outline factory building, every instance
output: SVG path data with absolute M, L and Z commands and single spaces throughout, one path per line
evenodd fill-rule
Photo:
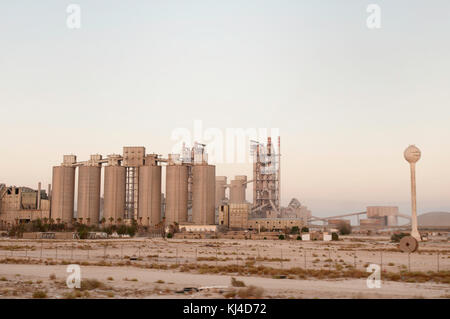
M 270 231 L 282 231 L 286 229 L 290 229 L 295 226 L 300 229 L 304 226 L 306 226 L 302 219 L 296 218 L 252 218 L 248 220 L 248 229 L 253 230 L 260 230 L 264 229 Z
M 248 219 L 251 212 L 251 204 L 247 203 L 229 203 L 231 204 L 221 206 L 219 212 L 219 225 L 222 225 L 230 229 L 248 229 Z
M 366 208 L 366 212 L 368 219 L 379 220 L 378 222 L 371 222 L 375 224 L 380 224 L 386 226 L 397 226 L 398 224 L 399 208 L 396 206 L 370 206 Z
M 204 150 L 205 145 L 196 143 L 192 149 L 183 148 L 183 158 L 178 154 L 170 154 L 167 159 L 162 158 L 155 154 L 146 154 L 144 147 L 123 147 L 123 156 L 114 154 L 104 158 L 99 154 L 92 155 L 88 161 L 78 162 L 75 155 L 65 155 L 62 164 L 53 168 L 53 198 L 51 208 L 51 216 L 68 223 L 72 222 L 73 218 L 77 218 L 78 222 L 93 225 L 98 225 L 101 219 L 110 223 L 137 221 L 142 226 L 157 226 L 164 220 L 167 225 L 188 222 L 198 225 L 210 225 L 215 224 L 215 166 L 207 164 L 207 155 Z M 102 169 L 104 165 L 104 196 L 103 219 L 100 215 L 100 195 Z M 74 216 L 74 201 L 76 168 L 78 171 L 77 217 Z M 166 193 L 164 198 L 162 192 L 162 164 L 166 164 Z M 188 214 L 191 210 L 190 221 Z
M 240 204 L 234 203 L 223 205 L 220 206 L 219 215 L 219 225 L 225 226 L 226 228 L 235 230 L 240 229 L 259 230 L 263 229 L 271 231 L 276 231 L 289 229 L 295 226 L 300 228 L 307 225 L 302 218 L 250 218 L 251 210 L 251 204 L 249 203 Z
M 41 184 L 39 182 L 37 190 L 26 187 L 18 187 L 12 186 L 8 187 L 4 184 L 0 184 L 0 228 L 4 228 L 10 226 L 20 223 L 24 223 L 38 219 L 50 218 L 50 202 L 49 197 L 46 191 L 41 189 Z

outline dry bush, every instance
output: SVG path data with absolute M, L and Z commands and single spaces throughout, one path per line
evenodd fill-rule
M 234 298 L 238 297 L 242 299 L 245 299 L 260 298 L 263 296 L 264 290 L 263 288 L 254 286 L 250 286 L 246 288 L 236 289 L 238 290 L 234 289 L 224 294 L 225 299 L 226 298 Z
M 32 298 L 37 299 L 42 299 L 47 298 L 47 294 L 46 291 L 42 291 L 38 290 L 40 291 L 35 291 L 32 296 Z
M 81 291 L 98 289 L 102 289 L 106 288 L 104 284 L 96 279 L 83 279 L 81 282 L 80 289 Z
M 244 287 L 246 286 L 244 282 L 242 281 L 237 280 L 236 278 L 232 277 L 231 280 L 231 285 L 234 287 Z

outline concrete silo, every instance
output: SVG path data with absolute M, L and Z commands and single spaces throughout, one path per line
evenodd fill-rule
M 101 165 L 96 161 L 101 160 L 101 155 L 92 155 L 90 160 L 83 166 L 79 166 L 78 185 L 78 195 L 77 216 L 79 220 L 86 224 L 95 225 L 99 224 L 100 204 L 101 171 Z
M 235 176 L 235 179 L 231 181 L 230 192 L 230 203 L 240 204 L 246 202 L 246 190 L 247 176 L 242 175 L 240 176 Z
M 165 216 L 167 225 L 175 223 L 187 222 L 188 218 L 188 166 L 181 163 L 182 162 L 171 153 L 169 156 L 168 164 L 166 167 L 166 197 Z
M 53 172 L 52 181 L 53 187 L 51 197 L 51 218 L 56 221 L 58 220 L 63 223 L 71 223 L 73 218 L 74 210 L 75 173 L 75 167 L 70 166 L 76 162 L 76 156 L 72 155 L 68 156 L 64 156 L 64 163 L 60 166 L 53 167 Z
M 156 159 L 157 159 L 156 155 L 149 155 L 145 157 L 145 162 L 144 166 L 139 167 L 139 186 L 138 219 L 140 223 L 145 226 L 154 226 L 161 222 L 161 177 L 162 167 L 158 165 Z
M 119 218 L 123 220 L 124 219 L 125 203 L 125 194 L 126 172 L 126 168 L 120 165 L 119 161 L 120 155 L 110 155 L 108 158 L 108 166 L 105 167 L 104 174 L 104 202 L 103 217 L 107 223 L 115 223 Z
M 215 166 L 205 164 L 193 165 L 193 189 L 192 194 L 193 198 L 192 207 L 192 220 L 194 224 L 203 225 L 210 225 L 215 224 L 215 194 L 216 196 L 215 187 Z
M 215 202 L 215 206 L 216 208 L 220 206 L 226 198 L 227 178 L 226 176 L 217 176 L 216 179 Z

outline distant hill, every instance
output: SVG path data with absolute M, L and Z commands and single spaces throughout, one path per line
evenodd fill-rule
M 418 216 L 418 225 L 421 226 L 443 227 L 450 227 L 450 212 L 431 212 L 423 214 L 422 214 Z

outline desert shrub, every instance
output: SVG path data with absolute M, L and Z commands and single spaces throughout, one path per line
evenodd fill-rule
M 332 240 L 334 241 L 338 241 L 339 240 L 339 236 L 338 233 L 334 232 L 332 234 Z
M 309 228 L 305 227 L 302 227 L 301 232 L 304 233 L 309 233 Z
M 286 237 L 282 234 L 281 234 L 277 237 L 281 240 L 284 240 L 285 238 Z
M 299 234 L 296 238 L 296 240 L 302 240 L 302 238 Z
M 83 227 L 78 230 L 78 235 L 80 239 L 87 239 L 88 237 L 89 229 L 87 227 Z
M 231 280 L 231 285 L 234 287 L 244 287 L 246 286 L 244 282 L 242 281 L 237 280 L 236 278 L 232 277 Z
M 173 234 L 172 233 L 168 233 L 166 237 L 169 238 L 173 238 Z
M 44 291 L 35 291 L 32 296 L 35 299 L 40 299 L 47 298 L 47 293 Z
M 56 275 L 53 273 L 49 275 L 49 279 L 54 280 L 56 279 Z
M 343 235 L 347 235 L 351 234 L 352 228 L 351 230 L 351 225 L 347 223 L 343 222 L 341 224 L 340 222 L 338 229 L 340 234 Z
M 239 289 L 239 292 L 238 290 L 237 295 L 241 298 L 245 299 L 246 298 L 261 298 L 263 294 L 264 290 L 263 288 L 254 286 L 250 286 L 247 288 Z
M 298 226 L 293 226 L 291 229 L 291 234 L 299 234 L 300 230 Z
M 87 290 L 91 290 L 99 288 L 105 288 L 105 285 L 101 282 L 95 279 L 84 279 L 81 281 L 80 290 L 84 291 Z

